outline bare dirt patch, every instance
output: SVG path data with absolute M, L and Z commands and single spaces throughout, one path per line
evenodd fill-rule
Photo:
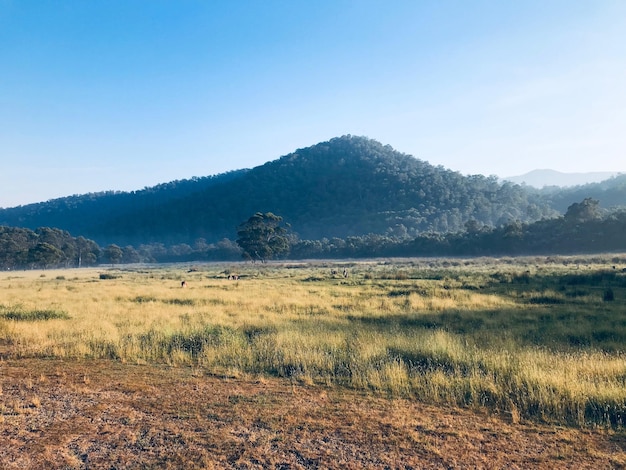
M 290 469 L 431 468 L 574 468 L 579 469 L 626 468 L 626 435 L 602 430 L 583 430 L 515 422 L 509 419 L 462 409 L 433 407 L 405 399 L 391 399 L 351 390 L 304 385 L 273 378 L 238 378 L 211 376 L 193 369 L 146 365 L 132 365 L 111 361 L 74 361 L 25 359 L 0 361 L 0 469 L 186 468 Z

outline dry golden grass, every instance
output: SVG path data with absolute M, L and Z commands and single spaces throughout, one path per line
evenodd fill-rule
M 622 428 L 626 414 L 626 361 L 619 347 L 626 314 L 622 303 L 602 301 L 602 290 L 609 281 L 619 299 L 626 297 L 626 278 L 600 264 L 575 269 L 567 259 L 556 261 L 519 260 L 491 261 L 351 262 L 349 278 L 330 275 L 331 264 L 204 265 L 190 273 L 182 266 L 0 273 L 0 355 L 13 358 L 109 359 L 129 364 L 160 364 L 191 367 L 200 372 L 240 377 L 284 377 L 297 384 L 317 384 L 385 393 L 397 397 L 416 398 L 424 402 L 504 412 L 513 419 L 571 425 Z M 227 280 L 226 272 L 238 272 L 240 281 Z M 579 345 L 590 338 L 598 344 Z

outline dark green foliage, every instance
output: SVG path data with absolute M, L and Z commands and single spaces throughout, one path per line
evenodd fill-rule
M 291 258 L 317 258 L 401 256 L 463 256 L 584 253 L 626 250 L 626 212 L 599 208 L 626 204 L 626 174 L 601 183 L 558 191 L 553 189 L 542 191 L 498 181 L 495 177 L 467 176 L 432 165 L 364 137 L 344 136 L 306 148 L 255 168 L 204 178 L 178 181 L 130 193 L 111 192 L 69 197 L 0 211 L 0 223 L 30 227 L 57 226 L 95 239 L 108 246 L 101 252 L 95 243 L 82 237 L 74 239 L 61 229 L 39 228 L 34 233 L 27 229 L 0 228 L 0 265 L 3 269 L 92 265 L 98 262 L 113 263 L 201 261 L 249 259 L 267 259 L 271 254 L 262 247 L 245 251 L 235 241 L 240 222 L 251 214 L 281 214 L 301 240 L 289 239 Z M 286 252 L 276 246 L 271 256 Z M 566 215 L 560 217 L 550 205 Z
M 600 214 L 599 201 L 591 198 L 585 198 L 581 203 L 574 203 L 568 207 L 565 216 L 566 221 L 575 223 L 580 222 L 588 222 L 600 218 Z
M 565 213 L 568 208 L 572 204 L 587 198 L 599 201 L 601 206 L 607 208 L 623 207 L 626 206 L 626 174 L 622 174 L 601 182 L 567 188 L 546 188 L 539 193 L 555 209 L 561 213 Z
M 386 256 L 395 257 L 418 256 L 492 256 L 542 254 L 568 254 L 591 253 L 626 250 L 626 211 L 614 211 L 597 218 L 576 218 L 575 222 L 564 217 L 540 221 L 530 224 L 513 223 L 496 228 L 469 224 L 466 231 L 443 234 L 426 233 L 412 239 L 402 240 L 386 236 L 367 235 L 342 239 L 300 240 L 292 246 L 291 254 L 292 258 L 333 258 Z M 599 283 L 619 274 L 614 270 L 593 274 L 594 279 L 587 279 L 590 274 L 571 274 L 565 281 L 571 284 L 593 282 Z M 528 282 L 527 274 L 518 274 L 518 282 Z
M 81 237 L 74 238 L 67 231 L 45 227 L 41 227 L 34 231 L 29 229 L 0 226 L 0 269 L 8 270 L 13 269 L 67 267 L 77 267 L 95 264 L 100 252 L 98 245 L 94 242 Z
M 613 301 L 615 300 L 614 292 L 612 288 L 607 288 L 604 292 L 603 296 L 603 300 L 606 302 Z
M 289 252 L 290 244 L 289 240 L 288 229 L 282 224 L 283 218 L 272 213 L 256 213 L 239 226 L 237 234 L 238 236 L 237 243 L 243 251 L 244 258 L 254 261 L 259 261 L 264 262 L 268 259 L 276 258 Z
M 104 280 L 108 280 L 117 279 L 121 277 L 121 276 L 115 274 L 107 273 L 100 273 L 99 275 L 99 279 Z
M 539 296 L 534 296 L 529 299 L 529 304 L 544 305 L 551 305 L 560 304 L 564 303 L 563 299 L 556 296 L 544 295 L 537 295 Z
M 118 263 L 122 260 L 123 256 L 123 252 L 121 248 L 114 244 L 109 244 L 103 251 L 103 258 L 109 263 L 114 264 Z
M 203 191 L 215 184 L 226 184 L 249 170 L 240 170 L 219 175 L 171 182 L 132 192 L 109 191 L 54 199 L 44 202 L 0 210 L 0 224 L 34 229 L 41 226 L 60 227 L 73 233 L 81 234 L 96 240 L 101 244 L 115 243 L 120 244 L 133 243 L 137 244 L 155 241 L 169 241 L 166 236 L 153 237 L 152 233 L 141 234 L 141 228 L 146 220 L 153 220 L 164 227 L 173 222 L 172 218 L 165 219 L 160 210 L 165 204 L 188 197 L 189 195 Z M 109 237 L 113 232 L 119 236 Z M 190 214 L 186 211 L 185 216 Z
M 303 149 L 255 168 L 213 177 L 176 182 L 131 193 L 105 193 L 77 196 L 11 209 L 0 210 L 0 223 L 30 227 L 43 225 L 60 227 L 92 238 L 103 244 L 136 245 L 148 243 L 191 244 L 200 238 L 212 243 L 224 238 L 234 239 L 234 232 L 239 223 L 251 214 L 273 212 L 290 221 L 294 231 L 304 238 L 314 239 L 359 236 L 370 233 L 403 239 L 425 232 L 460 231 L 470 219 L 490 228 L 513 220 L 527 222 L 555 214 L 537 193 L 510 183 L 499 183 L 496 177 L 466 176 L 425 162 L 364 137 L 344 136 Z M 379 242 L 375 239 L 370 241 L 372 250 Z
M 63 252 L 51 244 L 43 242 L 38 244 L 28 250 L 28 259 L 33 265 L 40 266 L 44 268 L 57 264 L 63 257 Z

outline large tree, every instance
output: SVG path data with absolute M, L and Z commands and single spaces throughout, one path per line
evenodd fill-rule
M 599 207 L 599 201 L 588 197 L 579 203 L 574 203 L 569 206 L 565 215 L 565 220 L 575 222 L 586 222 L 599 219 L 601 216 L 601 211 Z
M 283 218 L 270 212 L 265 213 L 257 212 L 245 222 L 239 225 L 237 234 L 238 238 L 236 242 L 243 251 L 243 257 L 252 261 L 259 261 L 264 262 L 268 259 L 276 258 L 289 252 L 290 246 L 288 227 L 283 224 Z

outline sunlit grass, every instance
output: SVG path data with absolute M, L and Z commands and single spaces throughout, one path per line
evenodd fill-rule
M 182 266 L 101 270 L 35 271 L 0 274 L 0 340 L 15 357 L 105 358 L 132 363 L 154 362 L 201 368 L 217 374 L 271 374 L 307 383 L 320 383 L 420 399 L 427 402 L 486 408 L 511 414 L 512 418 L 571 424 L 623 427 L 626 410 L 626 364 L 623 347 L 626 336 L 626 275 L 602 265 L 508 259 L 498 262 L 490 260 L 349 263 L 349 278 L 332 277 L 328 264 L 268 265 L 206 265 L 190 273 Z M 226 272 L 240 272 L 240 281 L 227 280 Z M 608 302 L 603 295 L 608 286 L 616 298 Z

